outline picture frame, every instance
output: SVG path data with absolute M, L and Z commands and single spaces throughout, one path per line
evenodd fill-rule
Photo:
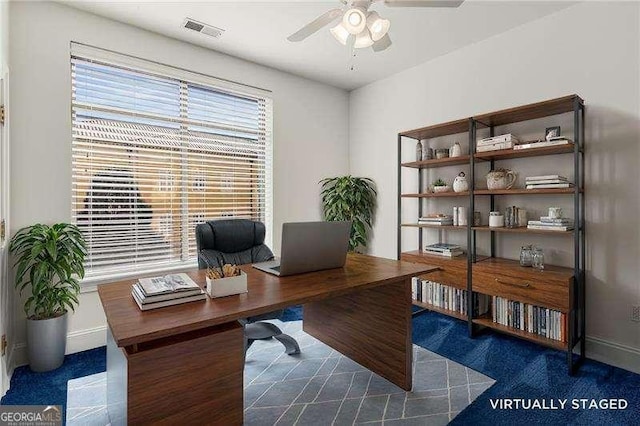
M 547 127 L 545 130 L 545 140 L 549 140 L 554 137 L 559 137 L 561 133 L 561 127 L 559 126 L 555 126 L 551 127 Z

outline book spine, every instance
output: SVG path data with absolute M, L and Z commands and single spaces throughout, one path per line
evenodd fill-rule
M 570 183 L 563 183 L 561 184 L 544 184 L 536 185 L 528 184 L 526 185 L 526 189 L 542 189 L 563 188 L 568 188 L 572 186 Z

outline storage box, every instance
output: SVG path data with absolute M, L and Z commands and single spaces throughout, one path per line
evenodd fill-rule
M 247 292 L 247 276 L 245 272 L 241 271 L 241 275 L 233 277 L 222 278 L 213 280 L 208 277 L 206 279 L 207 287 L 206 285 L 206 290 L 210 297 L 215 298 L 239 294 Z

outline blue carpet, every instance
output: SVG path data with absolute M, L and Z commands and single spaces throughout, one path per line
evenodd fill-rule
M 640 425 L 640 375 L 594 361 L 587 360 L 575 377 L 568 376 L 566 368 L 566 355 L 561 352 L 492 332 L 484 333 L 474 339 L 467 337 L 467 323 L 432 312 L 426 312 L 414 319 L 413 341 L 420 346 L 474 369 L 497 380 L 496 384 L 482 394 L 452 421 L 452 425 L 576 424 L 603 425 Z M 105 347 L 67 356 L 62 367 L 52 372 L 44 373 L 33 373 L 26 367 L 17 368 L 11 380 L 11 389 L 0 403 L 4 405 L 23 404 L 54 404 L 66 406 L 67 380 L 105 371 L 106 365 Z M 556 399 L 569 399 L 569 406 L 574 398 L 600 399 L 623 398 L 628 401 L 627 410 L 572 410 L 567 407 L 563 410 L 493 410 L 489 400 L 497 398 Z M 302 319 L 302 307 L 292 307 L 285 310 L 281 318 L 284 322 Z
M 102 372 L 106 370 L 106 346 L 65 356 L 64 364 L 59 368 L 53 371 L 42 373 L 33 372 L 26 366 L 16 368 L 11 379 L 10 389 L 0 401 L 0 405 L 63 405 L 63 425 L 66 415 L 67 391 L 67 384 L 68 380 Z
M 451 425 L 493 425 L 542 424 L 565 425 L 569 424 L 610 425 L 640 425 L 640 375 L 588 359 L 573 378 L 567 374 L 566 353 L 493 332 L 484 333 L 473 339 L 468 337 L 466 322 L 428 311 L 414 319 L 413 339 L 414 343 L 496 379 L 496 384 L 482 394 L 466 409 L 452 420 Z M 497 398 L 557 399 L 569 399 L 565 410 L 493 410 L 490 401 Z M 626 410 L 574 410 L 569 408 L 573 398 L 601 399 L 624 398 L 628 403 Z

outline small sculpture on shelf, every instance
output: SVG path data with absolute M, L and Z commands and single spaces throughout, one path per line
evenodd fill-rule
M 497 169 L 489 172 L 486 176 L 487 182 L 487 186 L 489 190 L 511 189 L 514 185 L 517 179 L 517 173 L 509 169 Z
M 462 150 L 460 145 L 459 142 L 455 142 L 453 146 L 449 149 L 449 156 L 453 158 L 454 157 L 460 157 L 462 154 Z
M 456 193 L 468 191 L 469 187 L 466 177 L 465 173 L 464 172 L 460 172 L 455 178 L 453 184 L 453 189 Z

